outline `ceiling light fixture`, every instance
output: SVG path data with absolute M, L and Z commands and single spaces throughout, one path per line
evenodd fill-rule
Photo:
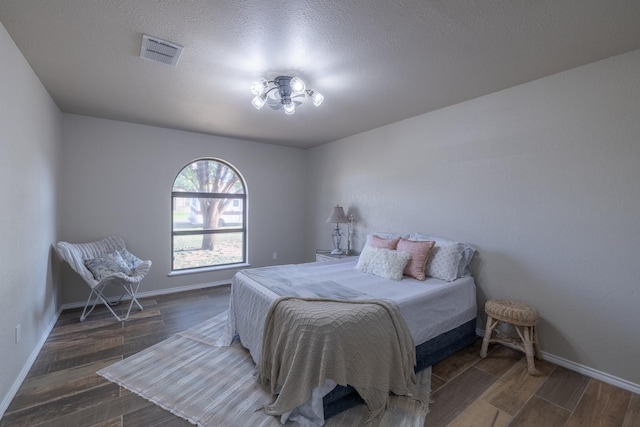
M 250 103 L 259 111 L 267 102 L 272 109 L 283 109 L 286 114 L 294 114 L 296 105 L 302 104 L 296 99 L 303 97 L 308 98 L 315 106 L 319 106 L 323 102 L 324 96 L 312 89 L 307 89 L 303 80 L 298 77 L 286 76 L 277 76 L 271 82 L 263 78 L 252 83 L 251 88 L 252 93 L 256 95 Z

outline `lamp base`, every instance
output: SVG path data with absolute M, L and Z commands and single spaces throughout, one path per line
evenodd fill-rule
M 345 253 L 340 249 L 335 249 L 331 251 L 331 254 L 334 255 L 341 255 Z

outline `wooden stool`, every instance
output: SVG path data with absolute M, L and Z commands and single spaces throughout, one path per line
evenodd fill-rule
M 487 315 L 487 323 L 480 354 L 482 358 L 486 357 L 489 343 L 494 342 L 511 345 L 525 353 L 528 366 L 528 373 L 532 375 L 538 375 L 534 362 L 534 354 L 536 359 L 542 360 L 542 356 L 539 345 L 537 336 L 536 325 L 540 317 L 536 309 L 524 303 L 510 300 L 488 300 L 485 305 L 485 311 Z M 512 325 L 519 336 L 520 340 L 504 335 L 501 331 L 494 329 L 501 323 L 507 323 Z

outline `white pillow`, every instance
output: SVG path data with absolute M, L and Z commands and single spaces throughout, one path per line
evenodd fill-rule
M 409 236 L 409 240 L 422 241 L 434 241 L 435 245 L 432 249 L 430 259 L 424 272 L 429 276 L 437 278 L 442 280 L 451 281 L 460 277 L 469 276 L 471 273 L 468 267 L 475 253 L 475 249 L 469 244 L 454 241 L 435 236 L 427 235 L 419 233 L 413 233 Z
M 411 258 L 410 254 L 406 252 L 400 252 L 388 249 L 373 247 L 368 245 L 363 248 L 357 264 L 356 269 L 362 272 L 379 276 L 385 278 L 398 281 L 402 279 L 404 269 Z

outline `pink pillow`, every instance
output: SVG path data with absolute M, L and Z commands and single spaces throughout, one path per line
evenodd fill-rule
M 413 241 L 401 239 L 397 244 L 397 251 L 402 252 L 406 252 L 411 255 L 411 259 L 407 264 L 404 270 L 404 274 L 412 277 L 418 280 L 426 280 L 425 270 L 426 264 L 429 258 L 430 252 L 436 242 L 432 241 Z
M 381 238 L 373 235 L 370 236 L 368 244 L 373 247 L 388 249 L 392 250 L 396 250 L 400 238 L 388 239 Z

